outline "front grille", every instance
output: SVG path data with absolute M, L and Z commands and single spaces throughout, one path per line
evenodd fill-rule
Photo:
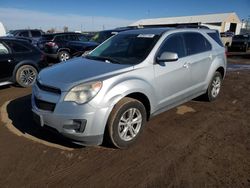
M 39 99 L 38 100 L 35 96 L 34 100 L 35 98 L 35 103 L 38 109 L 49 111 L 52 111 L 53 112 L 55 108 L 56 104 L 54 103 L 47 102 Z
M 60 89 L 49 86 L 48 86 L 41 84 L 38 80 L 36 83 L 39 89 L 49 92 L 59 94 L 61 94 L 61 90 Z

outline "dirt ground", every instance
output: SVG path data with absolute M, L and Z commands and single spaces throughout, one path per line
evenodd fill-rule
M 31 89 L 25 89 L 13 86 L 0 88 L 1 121 L 0 126 L 0 187 L 158 187 L 238 187 L 250 187 L 250 70 L 238 70 L 227 73 L 220 96 L 214 103 L 195 101 L 189 102 L 155 117 L 150 120 L 137 144 L 127 150 L 120 150 L 102 146 L 94 147 L 80 147 L 70 144 L 62 138 L 52 133 L 35 126 L 32 122 L 30 107 L 30 95 Z M 242 64 L 250 64 L 250 59 L 230 58 L 228 62 Z

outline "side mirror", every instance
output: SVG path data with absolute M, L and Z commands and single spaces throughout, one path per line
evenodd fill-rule
M 157 63 L 163 62 L 167 62 L 176 61 L 178 60 L 178 55 L 177 53 L 169 52 L 163 52 L 160 56 L 156 58 Z

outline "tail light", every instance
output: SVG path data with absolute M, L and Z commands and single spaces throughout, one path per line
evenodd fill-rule
M 57 47 L 57 44 L 54 42 L 48 42 L 45 44 L 51 47 Z

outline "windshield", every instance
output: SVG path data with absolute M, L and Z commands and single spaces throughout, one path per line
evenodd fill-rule
M 111 38 L 106 41 L 89 54 L 86 58 L 93 59 L 103 60 L 107 60 L 112 63 L 127 64 L 137 64 L 143 61 L 148 55 L 158 40 L 159 39 L 159 35 L 149 34 L 118 34 Z
M 102 32 L 97 32 L 91 39 L 90 41 L 95 41 L 93 42 L 101 43 L 112 36 L 113 34 L 111 32 L 105 31 L 100 31 Z

